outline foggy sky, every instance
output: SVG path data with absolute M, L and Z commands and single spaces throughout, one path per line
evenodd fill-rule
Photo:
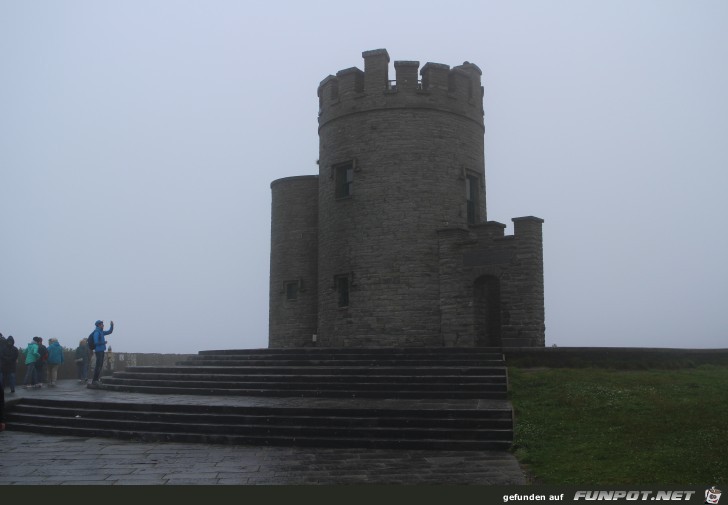
M 468 60 L 484 70 L 487 219 L 505 223 L 512 234 L 512 217 L 531 215 L 543 218 L 547 346 L 727 347 L 728 240 L 723 221 L 728 211 L 728 3 L 720 1 L 485 1 L 253 2 L 212 0 L 0 1 L 0 331 L 24 347 L 33 336 L 55 337 L 68 348 L 90 333 L 97 318 L 117 324 L 109 342 L 115 351 L 192 353 L 207 349 L 267 347 L 270 234 L 270 183 L 277 178 L 318 173 L 317 86 L 328 75 L 353 66 L 363 69 L 362 51 L 386 48 L 392 61 L 406 59 L 457 66 Z

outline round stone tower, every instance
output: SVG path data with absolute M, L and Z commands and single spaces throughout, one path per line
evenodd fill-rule
M 319 125 L 320 149 L 318 187 L 318 265 L 317 332 L 319 345 L 348 347 L 369 346 L 443 346 L 439 277 L 440 262 L 438 230 L 446 228 L 466 228 L 486 222 L 484 159 L 483 93 L 480 80 L 481 70 L 471 62 L 452 68 L 444 64 L 426 63 L 419 72 L 419 61 L 394 61 L 396 80 L 388 79 L 389 55 L 384 49 L 363 52 L 364 70 L 348 68 L 324 79 L 317 90 L 320 102 Z
M 318 209 L 318 176 L 312 175 L 279 179 L 271 183 L 272 196 L 271 227 L 269 330 L 269 346 L 274 347 L 298 347 L 309 343 L 317 328 L 317 266 L 318 260 L 317 231 Z

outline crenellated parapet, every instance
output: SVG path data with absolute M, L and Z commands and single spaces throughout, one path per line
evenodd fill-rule
M 389 74 L 389 55 L 385 48 L 363 52 L 364 70 L 354 67 L 342 70 L 325 78 L 318 87 L 319 107 L 319 126 L 343 116 L 378 109 L 421 108 L 440 110 L 461 115 L 483 125 L 483 88 L 481 84 L 481 70 L 474 64 L 467 62 L 452 68 L 447 65 L 428 62 L 421 69 L 418 61 L 394 61 L 395 76 L 391 80 Z

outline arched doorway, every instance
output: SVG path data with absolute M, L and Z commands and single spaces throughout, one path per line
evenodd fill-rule
M 476 345 L 480 347 L 499 347 L 502 345 L 501 334 L 501 311 L 500 282 L 497 277 L 490 275 L 484 275 L 476 279 L 474 283 L 473 294 L 474 324 L 476 335 Z

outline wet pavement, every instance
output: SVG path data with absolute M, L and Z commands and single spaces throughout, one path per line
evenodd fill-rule
M 527 483 L 524 473 L 513 455 L 502 451 L 466 451 L 387 449 L 287 447 L 196 444 L 165 442 L 138 442 L 104 438 L 90 438 L 48 435 L 14 431 L 10 428 L 0 434 L 0 485 L 334 485 L 343 484 L 422 485 L 522 485 Z M 19 387 L 14 395 L 6 393 L 6 404 L 24 397 L 37 397 L 73 400 L 97 400 L 133 403 L 220 405 L 400 408 L 411 406 L 421 408 L 486 408 L 507 405 L 507 402 L 486 400 L 377 400 L 357 399 L 341 400 L 306 398 L 235 397 L 184 395 L 159 395 L 113 392 L 100 389 L 89 389 L 73 380 L 59 381 L 58 387 L 29 390 Z

